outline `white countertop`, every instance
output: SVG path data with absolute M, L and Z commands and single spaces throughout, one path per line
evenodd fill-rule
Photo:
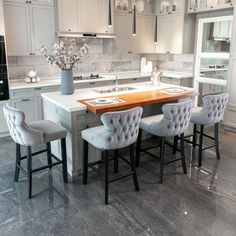
M 80 111 L 85 111 L 87 106 L 77 101 L 79 100 L 86 99 L 98 98 L 110 96 L 115 95 L 132 93 L 144 91 L 157 90 L 169 87 L 177 87 L 177 86 L 169 84 L 161 83 L 160 87 L 153 87 L 150 82 L 142 82 L 140 83 L 134 83 L 125 85 L 121 85 L 118 87 L 130 87 L 135 88 L 137 89 L 126 91 L 113 93 L 109 93 L 103 94 L 96 92 L 96 88 L 88 88 L 75 90 L 75 93 L 72 95 L 62 95 L 60 91 L 56 92 L 45 93 L 40 96 L 42 96 L 44 100 L 48 101 L 65 110 L 69 112 Z M 99 89 L 104 88 L 111 88 L 111 86 L 108 86 L 104 87 L 99 87 Z M 190 88 L 185 88 L 188 89 Z
M 81 80 L 74 81 L 75 84 L 81 84 L 89 82 L 95 82 L 110 81 L 115 79 L 115 76 L 117 76 L 119 80 L 126 79 L 141 78 L 150 77 L 150 74 L 142 74 L 138 71 L 132 71 L 128 72 L 106 73 L 101 73 L 100 76 L 104 78 L 95 79 Z M 21 80 L 22 81 L 16 80 L 10 80 L 10 89 L 13 90 L 20 89 L 33 88 L 42 87 L 55 86 L 59 86 L 60 84 L 60 77 L 42 77 L 40 82 L 38 83 L 27 83 Z M 188 78 L 193 78 L 193 73 L 175 71 L 161 70 L 163 76 L 166 77 L 181 79 Z M 82 74 L 82 76 L 87 76 L 90 74 Z

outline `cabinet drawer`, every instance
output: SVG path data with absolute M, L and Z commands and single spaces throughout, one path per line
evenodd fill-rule
M 14 99 L 22 98 L 27 97 L 41 97 L 39 96 L 43 93 L 51 92 L 60 90 L 59 89 L 59 86 L 52 86 L 50 87 L 40 87 L 23 89 L 11 90 L 11 98 Z
M 179 85 L 180 85 L 180 80 L 178 79 L 166 77 L 162 77 L 161 80 L 161 82 L 170 84 Z

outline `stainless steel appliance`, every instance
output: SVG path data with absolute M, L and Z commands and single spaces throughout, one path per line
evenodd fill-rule
M 2 35 L 0 35 L 0 100 L 8 100 L 9 98 L 9 91 L 8 78 L 7 63 L 6 56 L 5 41 L 5 37 Z

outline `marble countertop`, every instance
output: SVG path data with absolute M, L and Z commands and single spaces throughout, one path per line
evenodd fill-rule
M 94 79 L 87 79 L 74 81 L 75 84 L 81 84 L 91 82 L 95 82 L 110 81 L 115 79 L 115 76 L 117 76 L 119 80 L 126 79 L 141 78 L 150 77 L 150 74 L 142 74 L 138 71 L 129 71 L 131 72 L 104 73 L 100 73 L 100 76 L 104 78 Z M 40 82 L 38 83 L 27 83 L 21 80 L 10 80 L 9 85 L 10 83 L 10 89 L 13 90 L 31 88 L 44 87 L 55 86 L 59 86 L 60 84 L 60 77 L 42 77 Z M 165 70 L 161 70 L 163 76 L 166 77 L 181 79 L 187 78 L 191 78 L 193 77 L 193 73 L 183 72 Z M 89 74 L 82 74 L 82 76 L 89 76 Z
M 77 101 L 79 100 L 88 99 L 99 98 L 116 95 L 125 94 L 135 93 L 137 92 L 148 91 L 157 90 L 165 88 L 176 87 L 176 85 L 167 84 L 163 83 L 157 88 L 158 87 L 153 87 L 150 82 L 142 82 L 140 83 L 134 83 L 125 85 L 121 85 L 118 87 L 129 87 L 136 88 L 133 90 L 118 92 L 114 93 L 114 92 L 103 94 L 96 92 L 96 88 L 90 89 L 92 88 L 88 88 L 75 90 L 75 93 L 72 95 L 62 95 L 60 91 L 56 92 L 44 93 L 40 96 L 42 96 L 44 100 L 48 101 L 65 110 L 69 112 L 81 111 L 85 111 L 87 106 Z M 103 88 L 105 89 L 110 88 L 112 87 L 110 86 L 105 86 L 107 87 L 99 87 L 100 91 Z M 185 88 L 188 89 L 190 88 Z

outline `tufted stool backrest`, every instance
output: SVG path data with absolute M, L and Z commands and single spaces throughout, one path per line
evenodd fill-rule
M 192 100 L 176 103 L 173 103 L 165 104 L 162 109 L 164 114 L 163 118 L 158 125 L 158 132 L 160 136 L 174 136 L 179 135 L 185 132 L 189 125 L 193 105 L 192 104 Z
M 228 101 L 229 95 L 225 93 L 220 93 L 222 94 L 207 95 L 203 97 L 203 109 L 201 113 L 204 118 L 206 124 L 217 123 L 223 119 L 224 114 Z
M 6 104 L 3 108 L 4 113 L 5 117 L 11 137 L 16 143 L 21 145 L 30 146 L 39 145 L 44 143 L 44 139 L 42 131 L 36 130 L 29 127 L 25 121 L 25 113 L 17 109 L 10 107 L 10 105 Z
M 102 114 L 101 119 L 105 129 L 104 134 L 106 142 L 107 149 L 117 149 L 122 148 L 128 146 L 132 144 L 137 140 L 139 128 L 139 124 L 142 114 L 143 110 L 141 107 L 137 107 L 132 109 L 122 111 L 114 112 L 110 112 Z

